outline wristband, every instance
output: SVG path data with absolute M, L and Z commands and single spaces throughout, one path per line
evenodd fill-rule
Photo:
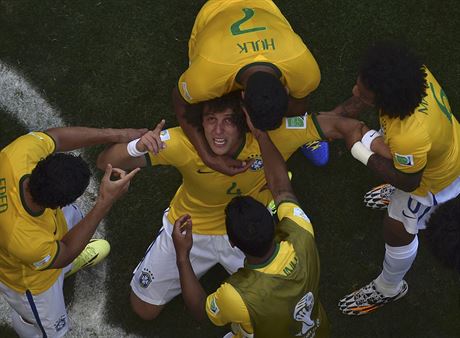
M 128 154 L 132 157 L 138 157 L 142 156 L 147 153 L 149 152 L 147 151 L 139 151 L 136 146 L 137 142 L 141 139 L 139 138 L 129 142 L 127 145 L 127 150 Z
M 371 129 L 364 134 L 361 140 L 362 144 L 369 150 L 371 151 L 371 147 L 370 149 L 371 144 L 375 138 L 382 136 L 382 135 L 379 131 L 373 130 Z
M 354 158 L 358 160 L 365 165 L 367 165 L 369 159 L 374 153 L 366 148 L 366 147 L 362 142 L 358 141 L 353 145 L 351 149 L 351 153 Z

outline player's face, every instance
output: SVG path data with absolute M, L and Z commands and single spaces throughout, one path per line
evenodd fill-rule
M 374 105 L 374 100 L 375 96 L 374 93 L 367 88 L 365 87 L 360 78 L 359 76 L 355 85 L 352 90 L 353 96 L 357 97 L 366 104 L 372 106 Z
M 242 142 L 240 133 L 232 118 L 233 110 L 227 109 L 221 112 L 208 112 L 205 106 L 203 117 L 203 126 L 205 137 L 212 151 L 217 155 L 233 155 L 238 149 Z

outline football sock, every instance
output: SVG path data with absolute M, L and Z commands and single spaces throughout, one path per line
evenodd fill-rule
M 385 296 L 390 297 L 395 296 L 400 290 L 403 278 L 411 266 L 416 257 L 418 245 L 418 238 L 416 235 L 414 239 L 409 245 L 399 247 L 395 247 L 385 244 L 386 250 L 383 265 L 383 271 L 374 282 L 375 282 L 377 290 Z

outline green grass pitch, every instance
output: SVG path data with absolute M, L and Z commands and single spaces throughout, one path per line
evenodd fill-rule
M 177 124 L 171 108 L 170 93 L 178 77 L 187 65 L 187 42 L 195 16 L 204 1 L 156 0 L 96 0 L 64 1 L 0 0 L 0 63 L 20 72 L 61 116 L 67 124 L 103 127 L 152 127 L 164 116 L 168 127 Z M 324 168 L 312 167 L 300 153 L 296 153 L 288 162 L 296 192 L 314 225 L 322 263 L 321 298 L 332 324 L 332 337 L 460 337 L 460 276 L 441 266 L 425 248 L 422 233 L 418 258 L 407 276 L 410 291 L 406 297 L 366 317 L 350 318 L 339 313 L 336 305 L 341 296 L 368 282 L 380 272 L 384 249 L 381 226 L 382 213 L 364 209 L 362 195 L 380 181 L 358 162 L 352 159 L 341 143 L 331 145 L 331 162 Z M 454 114 L 460 117 L 460 51 L 458 35 L 460 8 L 456 0 L 303 1 L 299 0 L 284 1 L 278 0 L 277 4 L 318 61 L 322 75 L 321 85 L 310 97 L 311 111 L 329 109 L 350 95 L 355 80 L 359 55 L 368 44 L 377 39 L 390 38 L 403 40 L 421 54 L 447 94 Z M 229 329 L 215 327 L 209 323 L 199 324 L 188 314 L 180 296 L 172 301 L 156 321 L 149 323 L 138 320 L 129 308 L 128 296 L 131 273 L 160 226 L 162 213 L 180 183 L 180 177 L 173 168 L 147 169 L 137 176 L 128 195 L 116 204 L 107 220 L 107 237 L 112 246 L 105 286 L 108 299 L 105 316 L 101 319 L 106 325 L 118 327 L 127 335 L 154 337 L 222 337 Z M 0 144 L 1 148 L 26 130 L 21 123 L 11 116 L 0 91 Z M 212 291 L 226 275 L 221 268 L 215 268 L 203 280 L 208 291 Z M 15 337 L 14 332 L 4 323 L 0 328 L 0 337 Z M 65 289 L 69 302 L 73 300 L 75 282 L 70 280 Z M 93 162 L 101 147 L 89 151 Z M 376 119 L 369 119 L 369 123 L 375 126 Z

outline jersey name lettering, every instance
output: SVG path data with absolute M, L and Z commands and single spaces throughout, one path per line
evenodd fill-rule
M 4 178 L 0 178 L 0 213 L 1 213 L 5 212 L 8 208 L 8 204 L 6 192 L 6 179 Z

